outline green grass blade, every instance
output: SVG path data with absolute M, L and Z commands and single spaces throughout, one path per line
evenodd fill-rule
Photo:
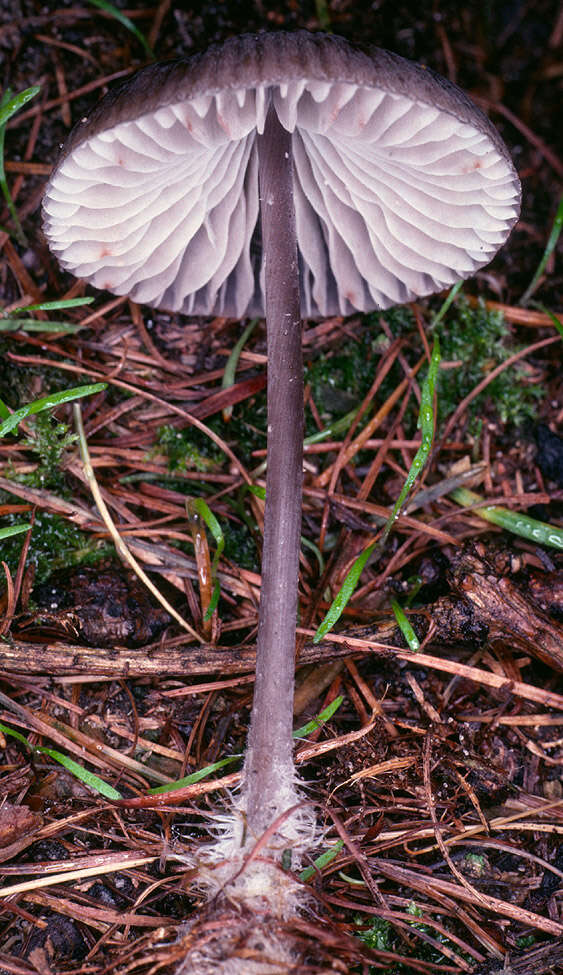
M 377 542 L 373 542 L 365 549 L 355 561 L 348 573 L 341 588 L 332 603 L 326 615 L 317 630 L 313 638 L 313 643 L 319 643 L 337 622 L 354 592 L 365 565 L 375 549 Z
M 538 544 L 552 547 L 563 550 L 563 529 L 537 520 L 519 512 L 515 512 L 503 507 L 486 504 L 482 507 L 476 507 L 473 512 L 483 519 L 516 535 L 525 538 Z M 483 503 L 484 499 L 475 493 L 465 488 L 458 488 L 449 494 L 453 500 L 462 507 L 470 507 Z
M 155 55 L 147 40 L 142 33 L 130 19 L 120 10 L 106 0 L 88 0 L 89 3 L 109 14 L 113 17 L 135 36 L 145 51 L 149 59 L 154 60 Z
M 87 770 L 78 763 L 69 757 L 51 748 L 39 746 L 35 748 L 36 752 L 46 755 L 50 757 L 61 765 L 76 778 L 89 788 L 108 799 L 116 800 L 122 798 L 122 794 L 95 774 Z
M 75 334 L 84 327 L 80 325 L 62 321 L 47 320 L 43 321 L 31 318 L 17 318 L 8 317 L 4 318 L 0 318 L 0 332 L 14 332 L 18 331 L 31 332 L 47 332 L 70 334 Z
M 221 760 L 203 768 L 181 779 L 174 782 L 150 789 L 148 795 L 155 795 L 173 792 L 177 790 L 196 783 L 214 773 L 225 766 L 234 762 L 243 756 L 236 755 Z
M 321 552 L 318 546 L 309 539 L 302 535 L 301 538 L 301 544 L 304 548 L 308 548 L 311 552 L 312 551 L 316 558 L 319 566 L 319 572 L 321 576 L 325 569 L 325 561 Z
M 343 695 L 339 695 L 324 709 L 315 717 L 305 725 L 293 731 L 292 735 L 293 739 L 304 738 L 319 728 L 331 718 L 340 707 L 344 699 Z
M 330 849 L 326 851 L 314 860 L 314 865 L 307 867 L 299 874 L 299 878 L 302 882 L 306 882 L 311 879 L 334 859 L 344 846 L 344 840 L 338 840 Z
M 0 731 L 9 736 L 13 737 L 33 752 L 33 753 L 47 755 L 62 765 L 73 775 L 94 791 L 109 799 L 122 799 L 121 794 L 110 785 L 72 759 L 57 750 L 42 746 L 34 746 L 20 733 L 0 722 Z
M 359 408 L 355 408 L 344 416 L 336 420 L 316 433 L 309 436 L 304 439 L 304 445 L 311 445 L 341 434 L 346 432 L 357 415 Z
M 236 372 L 241 353 L 247 341 L 258 323 L 261 319 L 256 318 L 251 320 L 234 346 L 230 354 L 225 367 L 222 380 L 222 388 L 227 389 L 234 385 Z M 232 417 L 233 406 L 227 406 L 222 410 L 223 418 L 226 422 Z
M 331 23 L 329 10 L 327 0 L 315 0 L 315 7 L 317 19 L 320 27 L 322 31 L 329 32 L 331 31 Z
M 216 575 L 218 563 L 224 549 L 225 541 L 222 529 L 217 519 L 205 501 L 201 498 L 191 499 L 190 504 L 200 516 L 213 536 L 216 544 L 216 550 L 212 561 L 211 568 L 213 583 L 213 591 L 209 605 L 204 616 L 205 623 L 210 620 L 217 606 L 220 595 L 220 588 Z
M 6 735 L 10 736 L 14 738 L 29 748 L 33 750 L 33 747 L 27 740 L 24 735 L 7 726 L 0 722 L 0 732 Z
M 0 540 L 16 535 L 29 530 L 32 527 L 30 523 L 20 523 L 22 524 L 7 527 L 5 528 L 0 528 Z
M 0 425 L 0 438 L 16 428 L 20 422 L 30 416 L 65 403 L 87 396 L 92 395 L 103 390 L 107 387 L 107 383 L 97 383 L 74 388 L 56 393 L 50 394 L 20 408 L 9 415 Z
M 265 501 L 266 496 L 266 492 L 264 487 L 257 485 L 252 484 L 247 486 L 247 490 L 260 500 Z
M 47 301 L 18 307 L 12 310 L 11 315 L 16 315 L 23 312 L 38 311 L 48 311 L 79 307 L 90 304 L 94 301 L 94 297 L 78 297 L 71 299 L 63 299 L 52 301 Z
M 532 305 L 536 306 L 545 314 L 550 318 L 553 324 L 557 330 L 563 340 L 563 324 L 552 311 L 547 308 L 543 305 L 537 302 L 532 302 Z
M 11 310 L 9 314 L 0 318 L 0 332 L 14 331 L 21 330 L 30 332 L 34 331 L 59 332 L 73 334 L 83 327 L 79 324 L 71 323 L 67 321 L 51 320 L 42 321 L 28 316 L 30 312 L 41 311 L 52 311 L 78 307 L 90 304 L 94 301 L 94 297 L 80 297 L 71 299 L 63 299 L 52 301 L 48 301 L 17 307 Z
M 211 598 L 207 609 L 203 618 L 204 622 L 208 622 L 210 620 L 218 605 L 220 594 L 220 587 L 218 579 L 215 579 L 213 583 L 213 588 Z
M 212 569 L 215 569 L 217 564 L 224 549 L 225 541 L 222 529 L 217 519 L 203 498 L 194 498 L 191 503 L 206 525 L 212 534 L 216 545 L 216 552 L 213 561 Z
M 416 479 L 426 464 L 431 451 L 434 435 L 434 411 L 433 404 L 440 360 L 440 351 L 439 342 L 436 336 L 431 356 L 428 372 L 421 389 L 421 401 L 418 421 L 418 425 L 421 429 L 421 444 L 414 458 L 403 487 L 384 528 L 380 539 L 370 544 L 355 561 L 338 593 L 313 638 L 313 643 L 318 643 L 332 628 L 338 620 L 356 588 L 363 569 L 376 548 L 382 547 L 400 513 Z M 453 299 L 451 291 L 448 299 Z
M 40 90 L 40 86 L 33 86 L 13 96 L 11 91 L 7 88 L 0 101 L 0 188 L 4 197 L 13 222 L 17 239 L 25 247 L 27 241 L 8 187 L 4 163 L 4 147 L 6 126 L 9 119 L 21 109 L 28 102 L 37 95 Z
M 411 651 L 415 652 L 420 649 L 420 643 L 407 617 L 399 603 L 395 599 L 391 599 L 391 605 L 398 625 Z
M 155 795 L 172 792 L 198 782 L 226 766 L 240 759 L 242 755 L 234 755 L 218 761 L 195 772 L 177 781 L 150 789 L 148 794 Z M 302 737 L 306 734 L 309 734 L 332 716 L 342 703 L 343 697 L 339 696 L 314 719 L 305 726 L 293 732 L 293 738 Z
M 447 312 L 463 285 L 463 281 L 458 281 L 451 289 L 448 295 L 442 304 L 437 314 L 433 317 L 432 326 L 433 327 L 440 322 Z
M 560 198 L 558 207 L 554 221 L 544 252 L 537 269 L 527 289 L 526 289 L 519 302 L 520 305 L 525 305 L 537 288 L 548 261 L 556 246 L 563 227 L 563 194 Z
M 409 494 L 415 481 L 424 468 L 426 464 L 431 451 L 434 435 L 434 413 L 433 402 L 440 360 L 440 350 L 438 337 L 436 335 L 431 356 L 428 372 L 421 388 L 421 401 L 417 427 L 421 428 L 421 444 L 415 456 L 402 489 L 383 531 L 382 541 L 387 537 Z
M 5 127 L 10 118 L 38 94 L 40 90 L 40 86 L 33 86 L 13 96 L 9 89 L 5 92 L 0 104 L 0 128 Z

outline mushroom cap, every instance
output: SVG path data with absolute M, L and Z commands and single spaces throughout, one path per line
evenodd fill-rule
M 508 236 L 520 212 L 520 184 L 507 149 L 492 124 L 461 90 L 430 70 L 382 49 L 360 50 L 337 36 L 298 31 L 237 36 L 194 57 L 149 65 L 110 92 L 72 132 L 48 184 L 43 203 L 44 230 L 50 247 L 63 267 L 101 289 L 130 296 L 138 302 L 188 314 L 241 317 L 264 314 L 259 208 L 257 135 L 263 132 L 267 109 L 273 100 L 280 121 L 292 135 L 295 207 L 303 317 L 315 317 L 386 308 L 444 289 L 488 263 Z

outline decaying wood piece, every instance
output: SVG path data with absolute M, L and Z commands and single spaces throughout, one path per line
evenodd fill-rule
M 563 671 L 563 626 L 545 614 L 534 598 L 534 586 L 527 592 L 507 575 L 501 575 L 491 561 L 476 548 L 464 550 L 453 557 L 448 575 L 451 591 L 449 595 L 438 600 L 431 608 L 432 617 L 437 627 L 436 636 L 440 641 L 487 643 L 493 648 L 508 647 L 531 655 L 559 671 Z M 557 582 L 552 578 L 554 596 L 561 591 L 561 579 Z
M 563 970 L 563 941 L 558 939 L 557 942 L 552 942 L 538 948 L 535 947 L 517 956 L 513 955 L 506 957 L 501 964 L 494 962 L 486 967 L 479 967 L 473 975 L 552 975 Z
M 561 573 L 549 574 L 549 597 L 545 579 L 541 575 L 526 580 L 526 590 L 506 573 L 511 561 L 494 553 L 486 557 L 482 548 L 472 546 L 453 556 L 448 573 L 451 592 L 430 605 L 424 614 L 416 613 L 410 618 L 420 639 L 432 628 L 426 649 L 433 645 L 460 645 L 504 647 L 528 654 L 556 669 L 563 670 L 563 626 L 541 609 L 536 597 L 539 592 L 552 613 L 563 613 L 563 602 L 559 602 L 563 587 Z M 189 676 L 252 673 L 255 665 L 255 649 L 248 646 L 224 648 L 176 642 L 172 645 L 158 644 L 132 649 L 120 647 L 91 647 L 57 641 L 34 643 L 4 637 L 0 642 L 0 670 L 10 673 L 114 677 Z M 406 659 L 411 655 L 402 649 L 404 642 L 393 619 L 355 627 L 337 635 L 331 635 L 320 644 L 306 643 L 300 655 L 299 664 L 326 663 L 369 648 Z M 419 664 L 423 655 L 417 654 Z
M 56 641 L 48 643 L 34 643 L 2 639 L 0 643 L 0 670 L 6 673 L 64 675 L 97 675 L 101 677 L 152 677 L 176 675 L 191 677 L 213 674 L 240 674 L 252 672 L 255 666 L 255 649 L 250 647 L 218 648 L 199 644 L 135 649 L 88 647 Z M 311 646 L 304 649 L 303 664 L 327 659 L 327 646 Z M 350 648 L 343 644 L 331 645 L 330 658 L 350 655 Z
M 34 812 L 24 805 L 16 805 L 6 801 L 0 807 L 0 848 L 8 847 L 16 838 L 30 833 L 41 823 L 42 817 Z

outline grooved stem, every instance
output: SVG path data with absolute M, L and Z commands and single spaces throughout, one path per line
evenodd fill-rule
M 258 137 L 260 205 L 265 282 L 268 366 L 267 400 L 268 404 L 267 468 L 261 591 L 257 645 L 256 678 L 245 771 L 246 808 L 249 831 L 255 836 L 261 834 L 292 802 L 294 775 L 292 740 L 295 645 L 301 518 L 303 442 L 303 374 L 298 262 L 293 194 L 293 165 L 290 133 L 279 122 L 274 106 L 270 104 L 263 135 Z

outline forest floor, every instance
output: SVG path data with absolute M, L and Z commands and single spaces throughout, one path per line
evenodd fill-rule
M 509 148 L 523 184 L 523 214 L 504 249 L 461 292 L 440 322 L 434 321 L 445 295 L 392 311 L 305 323 L 306 449 L 295 727 L 325 716 L 300 736 L 296 757 L 325 826 L 321 860 L 302 879 L 310 888 L 314 920 L 296 920 L 293 935 L 319 941 L 325 954 L 302 972 L 544 973 L 563 969 L 563 687 L 563 406 L 560 324 L 563 320 L 563 263 L 559 241 L 532 292 L 523 300 L 547 247 L 562 191 L 563 8 L 548 0 L 507 4 L 412 3 L 286 2 L 283 14 L 271 0 L 186 4 L 116 2 L 160 59 L 191 54 L 240 31 L 328 27 L 353 41 L 376 44 L 428 65 L 464 88 L 490 116 Z M 0 0 L 0 76 L 4 97 L 38 86 L 40 91 L 7 121 L 3 155 L 6 179 L 23 231 L 18 235 L 7 205 L 0 216 L 0 399 L 10 411 L 70 387 L 103 382 L 105 387 L 79 403 L 93 473 L 87 477 L 70 404 L 26 418 L 0 442 L 0 529 L 30 522 L 31 530 L 0 540 L 0 974 L 173 972 L 190 938 L 206 936 L 186 859 L 193 863 L 228 788 L 236 788 L 252 696 L 263 502 L 247 485 L 264 486 L 265 424 L 265 329 L 260 321 L 241 352 L 233 385 L 221 383 L 241 326 L 233 320 L 182 319 L 87 287 L 59 269 L 41 234 L 40 209 L 45 183 L 69 130 L 111 85 L 147 62 L 147 50 L 128 28 L 92 3 Z M 368 564 L 335 630 L 318 644 L 312 638 L 351 567 L 387 519 L 421 442 L 417 424 L 422 379 L 434 336 L 441 344 L 435 441 L 428 464 L 382 553 Z M 114 530 L 169 603 L 165 609 L 115 554 Z M 18 324 L 15 308 L 86 295 L 93 304 L 30 313 L 36 325 Z M 405 613 L 421 648 L 406 639 L 391 602 Z M 216 576 L 221 595 L 210 620 L 204 619 Z M 499 525 L 479 514 L 483 503 L 501 510 Z M 356 419 L 338 423 L 360 406 Z

